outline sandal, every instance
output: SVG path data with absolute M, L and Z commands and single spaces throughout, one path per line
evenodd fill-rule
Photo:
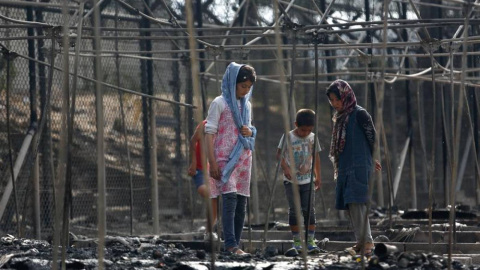
M 232 254 L 239 255 L 249 255 L 249 253 L 247 253 L 237 247 L 233 247 L 235 248 L 228 249 L 226 250 Z
M 375 247 L 374 243 L 368 242 L 364 245 L 364 255 L 367 257 L 371 257 L 373 254 Z
M 367 242 L 364 246 L 364 256 L 368 257 L 372 256 L 374 251 L 375 247 L 373 243 Z M 347 252 L 351 254 L 352 256 L 361 254 L 361 250 L 360 243 L 359 245 L 358 243 L 353 246 L 346 249 L 344 250 Z
M 345 251 L 346 252 L 353 256 L 358 254 L 361 250 L 360 246 L 358 243 L 356 244 L 351 247 L 346 248 Z

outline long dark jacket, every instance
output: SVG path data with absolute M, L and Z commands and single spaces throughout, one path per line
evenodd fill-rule
M 372 169 L 372 152 L 364 130 L 357 121 L 357 113 L 361 110 L 365 110 L 361 107 L 357 105 L 355 109 L 350 115 L 346 130 L 346 143 L 343 152 L 339 154 L 338 175 L 336 186 L 336 209 L 348 209 L 346 204 L 353 203 L 364 203 L 368 202 L 368 185 L 369 179 Z

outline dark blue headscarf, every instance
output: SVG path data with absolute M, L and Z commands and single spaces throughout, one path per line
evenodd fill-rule
M 251 110 L 247 105 L 253 91 L 253 85 L 252 87 L 247 95 L 240 99 L 241 110 L 238 109 L 236 94 L 236 86 L 237 76 L 240 69 L 243 65 L 231 62 L 226 69 L 225 73 L 222 80 L 221 91 L 222 89 L 222 95 L 226 101 L 232 113 L 235 124 L 239 130 L 242 126 L 247 124 L 251 115 Z M 256 131 L 255 127 L 249 126 L 253 133 L 251 137 L 244 137 L 239 131 L 238 140 L 229 157 L 229 160 L 224 168 L 222 172 L 222 182 L 226 183 L 230 177 L 230 176 L 244 149 L 254 150 Z

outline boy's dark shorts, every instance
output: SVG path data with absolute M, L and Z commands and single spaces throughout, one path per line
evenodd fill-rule
M 203 170 L 196 169 L 196 173 L 192 178 L 192 179 L 194 182 L 197 190 L 202 184 L 203 186 L 204 182 Z

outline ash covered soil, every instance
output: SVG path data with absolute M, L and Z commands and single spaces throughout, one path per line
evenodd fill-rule
M 104 261 L 105 269 L 214 269 L 211 265 L 212 260 L 211 253 L 204 250 L 195 250 L 185 247 L 179 243 L 170 243 L 157 237 L 131 237 L 107 236 L 105 240 L 105 256 Z M 17 238 L 11 235 L 1 236 L 0 253 L 0 269 L 33 269 L 37 270 L 52 269 L 52 245 L 48 241 Z M 215 253 L 215 269 L 249 269 L 306 269 L 302 256 L 295 256 L 289 257 L 279 253 L 275 247 L 268 246 L 263 250 L 257 250 L 248 255 L 236 255 L 223 252 Z M 364 259 L 366 269 L 448 269 L 447 258 L 432 253 L 412 252 L 393 252 L 382 257 L 374 256 Z M 70 234 L 71 246 L 66 251 L 66 269 L 98 269 L 97 240 Z M 318 254 L 308 255 L 306 265 L 308 269 L 362 269 L 362 257 L 358 255 L 352 255 L 344 251 L 323 251 Z M 450 269 L 480 269 L 479 265 L 471 265 L 467 266 L 457 261 L 453 261 Z M 59 258 L 62 258 L 59 250 Z

